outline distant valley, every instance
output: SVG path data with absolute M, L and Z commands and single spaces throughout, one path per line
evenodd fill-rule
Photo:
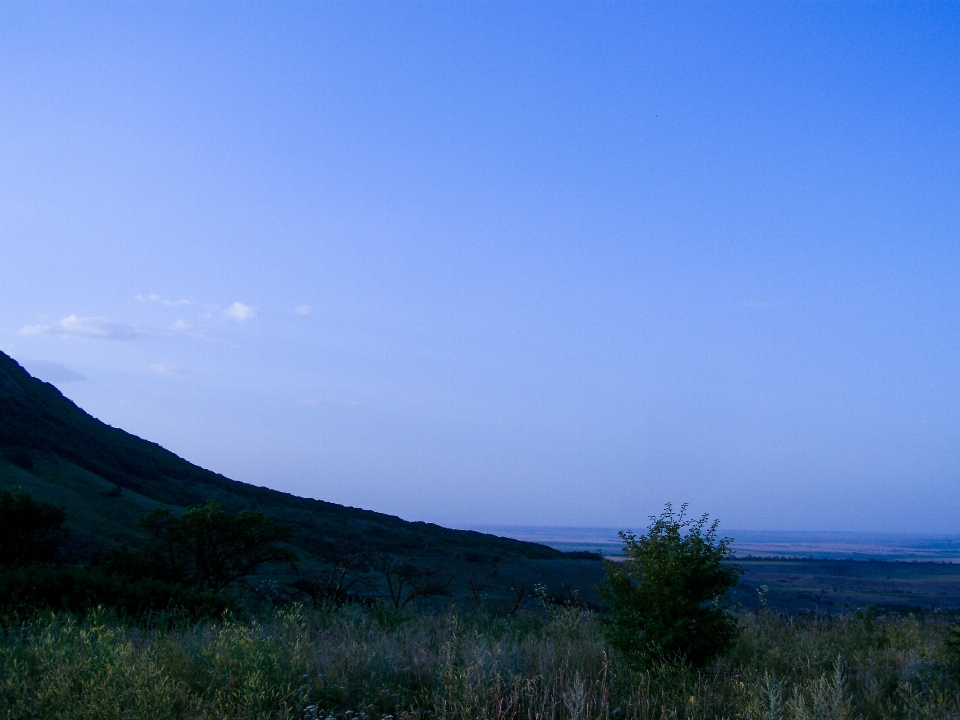
M 909 534 L 866 532 L 824 532 L 727 530 L 721 527 L 721 535 L 731 537 L 733 549 L 739 557 L 773 558 L 777 557 L 831 560 L 871 560 L 906 561 L 960 562 L 960 535 Z M 540 543 L 562 551 L 599 551 L 608 556 L 619 556 L 622 544 L 617 534 L 620 528 L 604 527 L 526 526 L 476 525 L 470 529 L 525 541 Z M 643 532 L 643 528 L 635 528 L 636 533 Z

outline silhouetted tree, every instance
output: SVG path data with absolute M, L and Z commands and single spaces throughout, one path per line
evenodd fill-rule
M 332 562 L 313 572 L 307 572 L 295 565 L 291 566 L 298 579 L 292 583 L 292 588 L 317 605 L 331 604 L 338 607 L 347 603 L 358 587 L 372 588 L 369 579 L 357 572 L 363 563 L 364 553 L 356 553 L 349 556 L 335 558 Z
M 525 581 L 520 581 L 518 588 L 510 588 L 510 608 L 507 614 L 512 615 L 516 614 L 521 607 L 525 600 L 533 596 L 532 588 L 527 585 Z
M 21 567 L 40 564 L 48 564 L 57 560 L 61 547 L 69 532 L 65 524 L 64 510 L 49 503 L 37 501 L 27 492 L 21 489 L 0 491 L 0 565 L 8 567 Z
M 472 565 L 468 583 L 471 595 L 471 608 L 475 610 L 483 598 L 483 592 L 487 587 L 494 576 L 496 576 L 502 564 L 502 560 L 492 563 L 482 562 Z
M 135 556 L 141 566 L 160 579 L 199 589 L 218 593 L 237 580 L 253 573 L 264 564 L 287 562 L 293 559 L 291 551 L 281 545 L 291 537 L 290 527 L 279 525 L 258 511 L 243 511 L 231 516 L 218 503 L 211 501 L 204 505 L 190 508 L 179 519 L 166 509 L 155 510 L 141 521 L 141 526 L 151 534 L 151 541 Z
M 399 610 L 415 600 L 430 597 L 445 596 L 457 573 L 451 569 L 451 564 L 438 567 L 428 567 L 423 564 L 424 557 L 418 556 L 399 558 L 381 557 L 377 564 L 385 582 L 390 600 L 395 609 Z

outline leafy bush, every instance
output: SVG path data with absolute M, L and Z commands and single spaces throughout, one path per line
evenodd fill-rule
M 0 491 L 0 566 L 13 567 L 24 567 L 29 565 L 50 563 L 57 559 L 62 544 L 68 533 L 63 509 L 48 503 L 37 501 L 26 491 L 16 489 Z
M 118 551 L 109 558 L 108 564 L 115 572 L 132 577 L 147 577 L 205 592 L 217 594 L 242 577 L 252 574 L 264 564 L 290 561 L 294 555 L 280 543 L 290 539 L 291 528 L 279 525 L 258 511 L 243 511 L 231 516 L 217 503 L 212 501 L 202 506 L 191 508 L 178 518 L 166 509 L 157 509 L 141 520 L 141 526 L 151 534 L 151 541 L 138 552 Z
M 17 622 L 51 612 L 67 612 L 82 616 L 98 608 L 109 609 L 125 616 L 137 616 L 155 612 L 174 610 L 192 617 L 219 615 L 234 606 L 225 598 L 149 578 L 130 579 L 96 567 L 72 567 L 62 568 L 33 566 L 0 570 L 0 614 L 7 621 Z
M 717 603 L 738 582 L 743 570 L 729 563 L 731 556 L 728 539 L 717 539 L 717 521 L 709 525 L 707 514 L 697 520 L 685 519 L 686 504 L 676 514 L 669 502 L 660 517 L 651 517 L 652 523 L 646 534 L 638 537 L 633 532 L 621 532 L 626 558 L 622 563 L 606 561 L 607 585 L 601 594 L 611 609 L 605 623 L 610 643 L 640 667 L 663 661 L 676 662 L 702 667 L 732 646 L 737 634 L 737 620 Z
M 948 630 L 944 643 L 945 665 L 948 672 L 957 679 L 960 680 L 960 624 L 952 624 Z
M 154 511 L 142 523 L 153 536 L 151 543 L 135 554 L 126 548 L 113 552 L 104 565 L 54 566 L 69 531 L 61 508 L 36 500 L 23 490 L 0 491 L 0 615 L 11 621 L 51 611 L 64 611 L 82 615 L 101 606 L 127 616 L 175 609 L 193 616 L 219 614 L 234 604 L 221 592 L 239 578 L 252 573 L 264 563 L 289 559 L 292 555 L 279 543 L 289 538 L 290 531 L 259 513 L 248 511 L 229 516 L 216 502 L 190 509 L 179 519 L 166 510 Z

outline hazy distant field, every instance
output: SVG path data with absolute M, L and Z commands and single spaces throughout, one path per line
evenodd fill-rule
M 789 612 L 805 611 L 832 612 L 874 606 L 898 609 L 929 609 L 960 610 L 960 536 L 930 536 L 866 533 L 730 532 L 739 561 L 746 572 L 733 597 L 734 602 L 748 608 L 756 608 L 763 601 L 773 608 Z M 599 550 L 612 559 L 621 553 L 621 545 L 614 528 L 513 527 L 487 527 L 482 530 L 514 538 L 539 542 L 564 550 Z
M 960 535 L 921 535 L 884 533 L 830 532 L 770 532 L 723 530 L 721 534 L 733 537 L 733 547 L 740 557 L 786 557 L 830 559 L 960 562 Z M 597 528 L 526 526 L 479 526 L 470 528 L 506 537 L 537 542 L 565 551 L 598 550 L 609 556 L 619 555 L 622 545 L 617 535 L 619 528 Z
M 866 608 L 871 606 L 903 611 L 940 609 L 951 611 L 960 610 L 960 564 L 936 562 L 870 561 L 818 559 L 771 559 L 750 558 L 739 561 L 745 571 L 741 584 L 734 592 L 734 601 L 748 608 L 757 608 L 762 601 L 772 608 L 789 612 L 807 611 L 836 612 Z

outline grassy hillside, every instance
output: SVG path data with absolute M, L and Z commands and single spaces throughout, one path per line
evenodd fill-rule
M 452 530 L 428 523 L 406 521 L 393 516 L 296 496 L 235 481 L 192 464 L 156 444 L 98 421 L 62 395 L 55 387 L 30 376 L 15 360 L 0 352 L 0 487 L 22 486 L 37 497 L 66 507 L 68 521 L 80 542 L 107 548 L 120 543 L 136 544 L 141 536 L 137 523 L 144 514 L 161 504 L 177 510 L 215 499 L 229 510 L 256 509 L 294 528 L 294 547 L 303 555 L 325 562 L 360 551 L 396 555 L 458 556 L 469 562 L 497 561 L 553 565 L 562 560 L 584 565 L 569 555 L 536 543 L 518 541 L 476 532 Z

